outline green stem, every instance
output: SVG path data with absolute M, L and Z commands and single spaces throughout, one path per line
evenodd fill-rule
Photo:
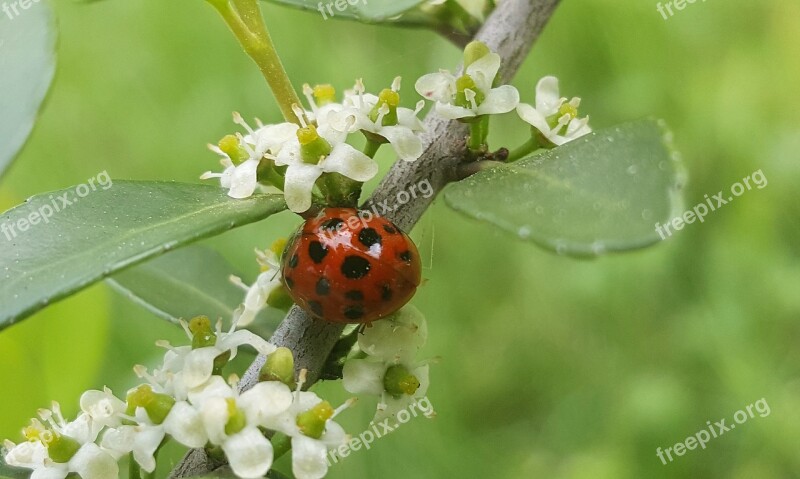
M 128 479 L 141 479 L 141 471 L 139 465 L 134 458 L 133 453 L 129 454 L 129 466 Z
M 512 162 L 520 159 L 528 155 L 540 147 L 538 139 L 535 137 L 531 137 L 528 141 L 508 154 L 507 162 Z
M 292 110 L 292 105 L 302 105 L 286 73 L 261 15 L 260 8 L 256 0 L 234 0 L 237 8 L 233 8 L 228 0 L 207 0 L 220 14 L 248 55 L 255 61 L 271 89 L 286 121 L 299 124 L 299 120 Z
M 369 157 L 374 159 L 377 152 L 381 146 L 381 143 L 371 140 L 368 138 L 364 148 L 363 153 Z
M 467 148 L 473 152 L 479 153 L 485 150 L 487 146 L 486 143 L 489 127 L 489 116 L 478 116 L 475 121 L 470 123 L 470 135 L 467 141 Z

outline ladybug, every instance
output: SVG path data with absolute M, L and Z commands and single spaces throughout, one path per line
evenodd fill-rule
M 292 299 L 302 308 L 313 316 L 335 323 L 368 323 L 394 313 L 410 300 L 421 281 L 421 264 L 418 251 L 412 240 L 389 220 L 355 208 L 326 208 L 315 217 L 307 220 L 295 233 L 286 246 L 281 261 L 282 281 Z

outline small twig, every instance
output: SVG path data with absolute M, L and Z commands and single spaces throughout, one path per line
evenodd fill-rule
M 394 203 L 398 193 L 427 180 L 437 194 L 449 183 L 458 179 L 458 167 L 466 160 L 465 140 L 468 130 L 464 124 L 430 115 L 424 121 L 426 131 L 423 140 L 425 151 L 421 158 L 414 162 L 397 161 L 366 204 Z M 499 80 L 506 84 L 518 70 L 534 42 L 555 10 L 560 0 L 506 0 L 498 5 L 476 36 L 477 40 L 483 41 L 503 59 Z M 270 340 L 274 344 L 287 347 L 293 351 L 297 370 L 308 369 L 308 387 L 316 381 L 332 349 L 342 334 L 343 326 L 312 319 L 301 308 L 293 307 Z M 434 199 L 434 194 L 427 197 L 419 196 L 400 206 L 386 217 L 405 230 L 410 231 Z M 169 477 L 177 478 L 207 473 L 215 468 L 201 448 L 189 452 Z M 248 389 L 258 382 L 259 372 L 265 361 L 265 357 L 259 356 L 244 374 L 240 383 L 241 388 Z

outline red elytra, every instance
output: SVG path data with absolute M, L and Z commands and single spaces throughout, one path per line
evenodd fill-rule
M 327 208 L 314 218 L 308 220 L 299 228 L 287 245 L 282 257 L 282 279 L 292 299 L 302 308 L 314 316 L 334 323 L 368 323 L 394 313 L 410 300 L 421 281 L 421 263 L 417 249 L 412 240 L 389 220 L 351 208 Z

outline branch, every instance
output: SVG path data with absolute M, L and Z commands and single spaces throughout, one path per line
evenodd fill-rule
M 415 162 L 396 162 L 366 205 L 382 203 L 397 206 L 396 210 L 385 216 L 404 230 L 410 231 L 433 201 L 435 195 L 425 198 L 420 196 L 403 205 L 397 204 L 397 194 L 427 180 L 437 194 L 449 183 L 458 179 L 457 167 L 465 160 L 465 142 L 467 127 L 460 122 L 444 120 L 430 113 L 424 121 L 426 132 L 422 140 L 426 146 L 424 154 Z M 504 0 L 493 12 L 475 38 L 484 42 L 503 59 L 499 79 L 505 84 L 514 76 L 558 4 L 560 0 Z M 311 318 L 295 305 L 270 340 L 274 344 L 293 350 L 297 370 L 308 369 L 308 387 L 316 381 L 325 362 L 343 330 L 343 326 Z M 212 463 L 201 448 L 189 452 L 171 474 L 172 479 L 207 473 L 220 465 Z M 259 372 L 266 358 L 259 356 L 243 376 L 239 386 L 245 391 L 258 382 Z

